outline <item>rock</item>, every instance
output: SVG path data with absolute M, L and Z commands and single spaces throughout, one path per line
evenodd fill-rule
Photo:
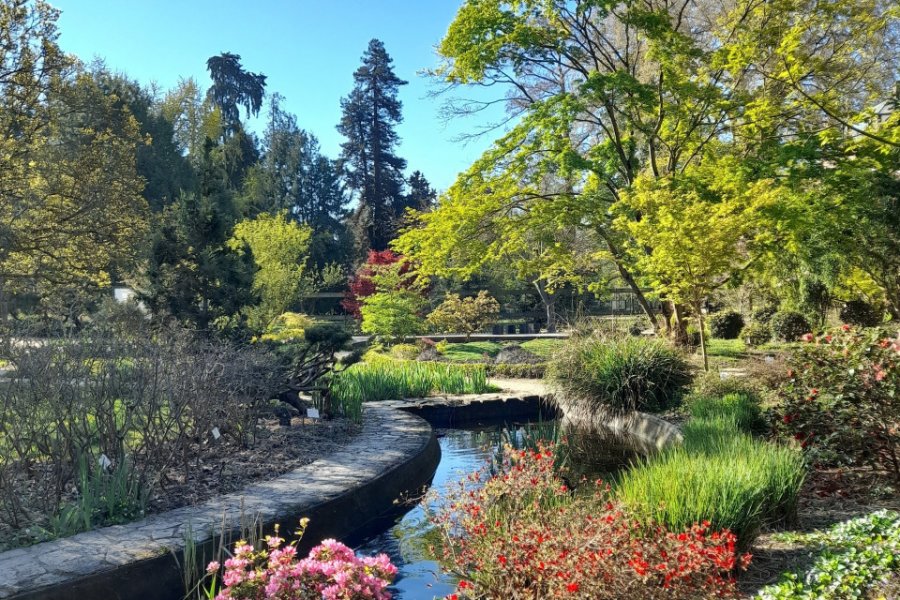
M 494 359 L 494 364 L 535 364 L 544 362 L 544 359 L 524 349 L 517 345 L 509 345 L 503 347 L 498 353 Z

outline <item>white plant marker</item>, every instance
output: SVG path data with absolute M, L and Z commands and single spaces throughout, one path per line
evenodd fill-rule
M 98 462 L 101 468 L 105 470 L 111 466 L 112 462 L 104 453 L 99 457 Z
M 312 408 L 308 408 L 307 411 L 307 417 L 313 419 L 318 419 L 320 418 L 320 414 L 318 410 L 319 409 Z
M 212 431 L 211 432 L 215 440 L 217 440 L 222 436 L 218 427 L 213 427 Z

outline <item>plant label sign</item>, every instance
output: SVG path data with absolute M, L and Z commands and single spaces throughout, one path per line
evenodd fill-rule
M 214 427 L 211 432 L 215 440 L 217 440 L 221 437 L 221 433 L 218 427 Z
M 99 457 L 98 462 L 101 468 L 105 470 L 111 466 L 112 462 L 104 453 Z
M 307 411 L 307 417 L 313 419 L 318 419 L 320 418 L 320 414 L 318 409 L 312 408 L 308 408 Z

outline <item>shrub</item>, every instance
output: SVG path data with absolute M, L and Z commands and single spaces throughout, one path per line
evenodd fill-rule
M 756 321 L 750 323 L 743 328 L 741 332 L 740 337 L 747 347 L 755 348 L 767 343 L 772 339 L 772 330 L 769 324 L 762 322 Z
M 546 363 L 495 363 L 487 367 L 490 376 L 502 378 L 513 378 L 540 379 L 544 377 L 546 372 Z
M 233 556 L 225 561 L 222 577 L 223 588 L 217 592 L 218 575 L 222 566 L 217 562 L 210 563 L 206 570 L 213 580 L 205 591 L 207 596 L 216 600 L 306 598 L 339 598 L 343 600 L 390 600 L 391 596 L 387 589 L 398 572 L 386 554 L 360 558 L 346 545 L 328 538 L 310 551 L 307 558 L 298 561 L 296 546 L 298 539 L 286 546 L 276 527 L 276 536 L 266 536 L 266 549 L 258 551 L 243 540 L 235 545 Z
M 639 525 L 612 496 L 608 487 L 599 482 L 583 493 L 573 494 L 555 473 L 553 449 L 540 445 L 537 450 L 507 451 L 496 474 L 479 487 L 477 477 L 463 482 L 449 493 L 442 509 L 433 519 L 443 537 L 442 555 L 445 566 L 461 577 L 456 593 L 449 597 L 460 599 L 489 598 L 528 598 L 655 599 L 660 597 L 682 599 L 736 597 L 732 571 L 745 567 L 750 557 L 736 555 L 734 535 L 727 531 L 713 532 L 705 521 L 684 528 L 670 529 L 653 524 Z
M 855 329 L 845 324 L 838 330 L 818 337 L 808 336 L 793 357 L 788 381 L 780 391 L 783 402 L 782 429 L 788 435 L 795 438 L 820 461 L 834 463 L 867 464 L 888 468 L 900 482 L 900 338 L 890 338 L 878 329 Z
M 392 346 L 390 352 L 392 357 L 401 360 L 415 360 L 420 353 L 419 347 L 414 344 L 409 344 L 403 343 L 401 344 L 396 344 Z
M 475 297 L 460 298 L 458 294 L 447 294 L 444 301 L 433 311 L 427 316 L 428 323 L 440 332 L 464 333 L 468 341 L 472 334 L 483 330 L 499 317 L 500 309 L 499 303 L 485 291 L 481 290 Z
M 765 392 L 756 379 L 749 377 L 728 377 L 723 380 L 719 372 L 709 372 L 700 375 L 694 379 L 691 388 L 690 396 L 687 400 L 688 404 L 692 397 L 703 397 L 718 398 L 730 394 L 737 394 L 746 395 L 758 403 Z
M 882 510 L 874 513 L 835 525 L 827 532 L 806 535 L 804 541 L 819 546 L 820 550 L 812 565 L 805 574 L 789 573 L 783 575 L 778 583 L 764 587 L 757 595 L 758 600 L 803 600 L 815 598 L 821 600 L 840 600 L 844 598 L 878 598 L 885 597 L 874 593 L 876 586 L 900 570 L 900 513 Z
M 751 315 L 752 321 L 762 323 L 770 323 L 771 319 L 778 311 L 778 305 L 774 302 L 769 302 L 754 310 Z
M 741 332 L 745 324 L 743 317 L 740 313 L 731 311 L 711 314 L 707 320 L 712 337 L 723 339 L 737 339 Z
M 331 390 L 333 398 L 340 404 L 357 404 L 362 402 L 426 397 L 436 392 L 451 394 L 467 394 L 482 393 L 495 389 L 487 383 L 486 370 L 484 364 L 461 364 L 411 361 L 398 361 L 384 358 L 376 361 L 356 364 L 338 374 L 332 379 Z
M 745 393 L 732 393 L 721 396 L 707 396 L 691 395 L 685 400 L 691 417 L 698 420 L 723 418 L 732 420 L 739 430 L 746 432 L 760 431 L 765 425 L 759 403 L 754 394 Z
M 882 323 L 883 319 L 883 311 L 871 304 L 862 300 L 850 300 L 841 307 L 839 315 L 841 321 L 847 324 L 865 327 L 873 327 Z
M 277 317 L 266 327 L 265 332 L 259 337 L 260 341 L 283 343 L 295 343 L 302 342 L 305 330 L 314 325 L 314 321 L 309 317 L 300 313 L 290 312 L 285 312 Z
M 806 317 L 800 313 L 793 311 L 781 311 L 772 316 L 771 325 L 773 336 L 781 341 L 792 342 L 799 340 L 802 335 L 811 331 L 811 327 Z
M 401 275 L 409 274 L 412 265 L 399 254 L 388 249 L 383 251 L 369 250 L 366 261 L 350 279 L 345 297 L 341 302 L 341 306 L 350 314 L 358 319 L 362 318 L 360 310 L 364 299 L 377 291 L 374 278 L 380 269 L 397 264 Z M 411 284 L 415 278 L 411 275 L 403 282 Z
M 643 521 L 660 523 L 671 529 L 684 528 L 703 519 L 710 521 L 713 528 L 727 528 L 736 534 L 742 547 L 749 547 L 762 524 L 793 520 L 796 513 L 797 498 L 805 475 L 804 461 L 800 453 L 790 448 L 757 440 L 739 430 L 734 418 L 717 417 L 690 421 L 683 429 L 684 441 L 681 446 L 668 449 L 625 472 L 617 488 L 617 496 Z
M 636 338 L 604 338 L 591 336 L 571 338 L 548 365 L 547 376 L 567 402 L 593 413 L 605 411 L 626 412 L 635 410 L 652 411 L 663 410 L 676 405 L 682 391 L 691 380 L 689 368 L 681 354 L 661 341 Z

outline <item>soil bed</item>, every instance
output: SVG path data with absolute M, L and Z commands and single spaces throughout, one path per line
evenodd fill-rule
M 158 489 L 148 500 L 146 514 L 153 514 L 196 504 L 217 496 L 238 491 L 252 483 L 271 479 L 310 463 L 346 445 L 361 431 L 361 427 L 346 419 L 320 420 L 303 419 L 294 417 L 290 427 L 281 426 L 277 419 L 260 419 L 256 442 L 252 447 L 244 448 L 222 436 L 221 443 L 205 443 L 196 447 L 199 457 L 187 480 L 182 469 L 172 468 L 162 475 Z M 4 523 L 0 523 L 0 551 L 52 539 L 51 534 L 34 525 L 25 530 L 17 530 Z M 19 496 L 28 505 L 37 506 L 33 482 L 19 480 L 13 483 L 20 487 Z M 70 488 L 66 496 L 69 501 L 76 500 L 76 489 Z M 135 515 L 135 520 L 145 515 Z

